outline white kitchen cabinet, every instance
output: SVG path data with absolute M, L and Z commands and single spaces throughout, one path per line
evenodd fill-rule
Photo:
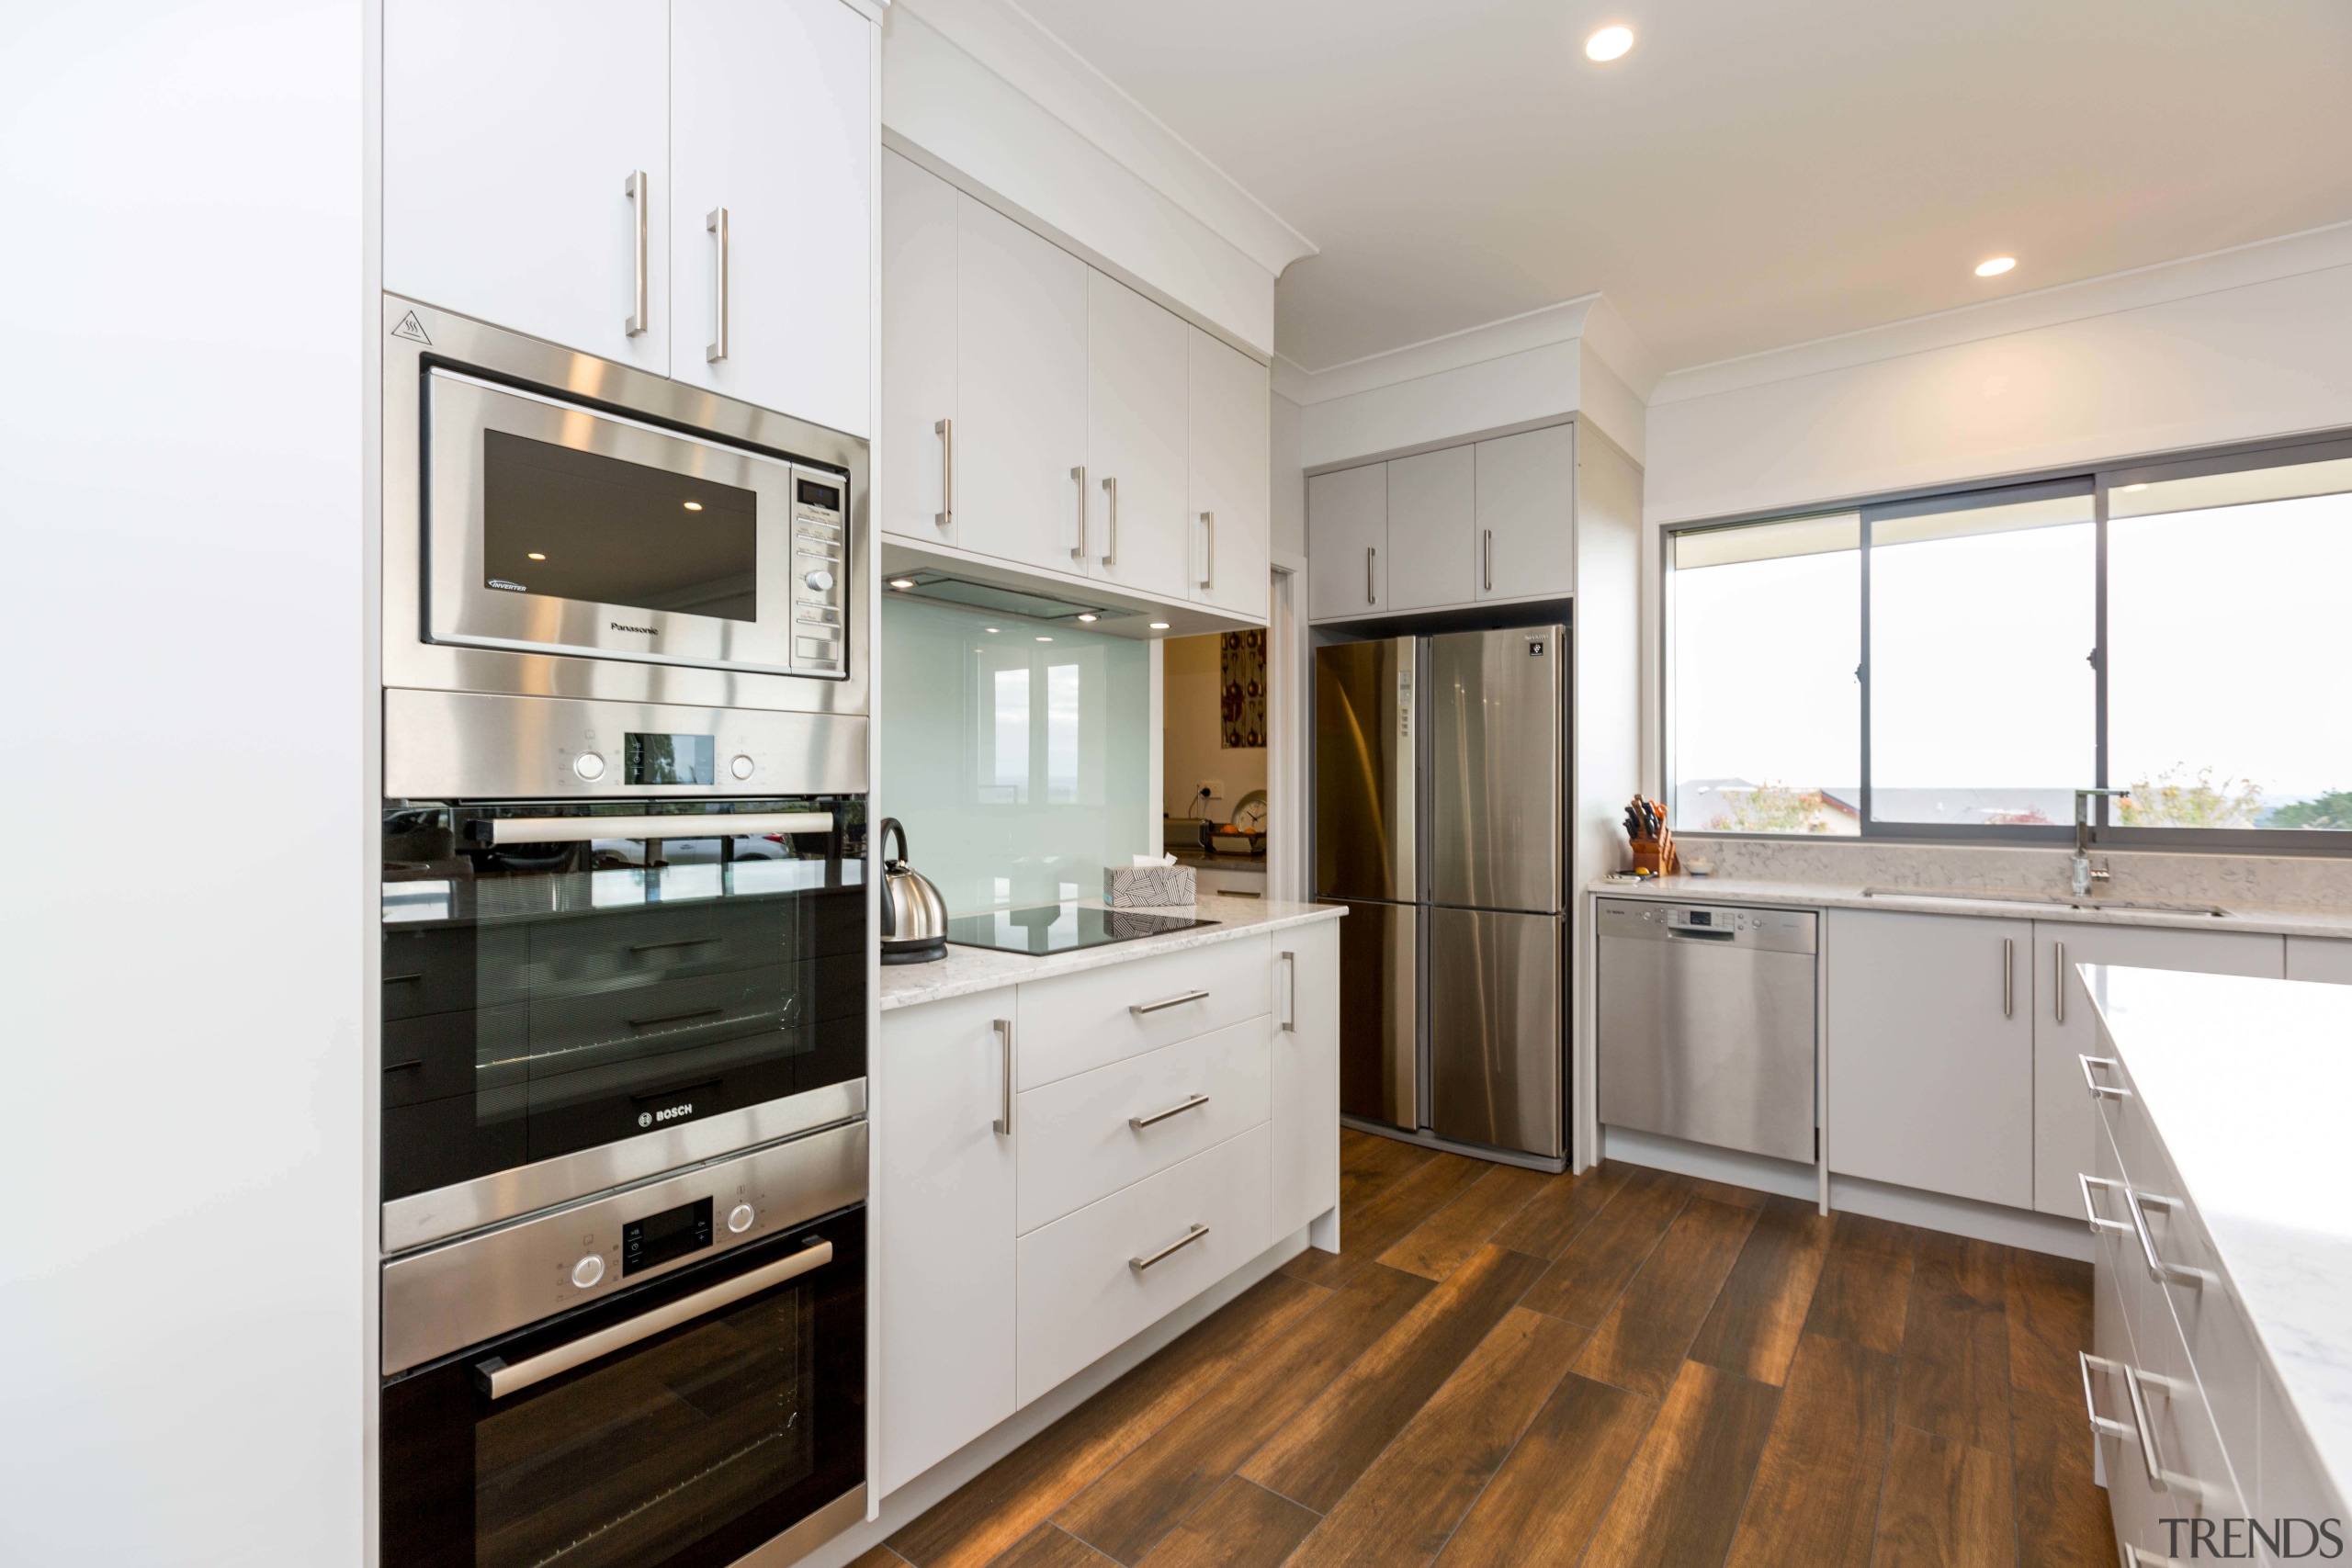
M 2284 978 L 2294 980 L 2352 985 L 2352 941 L 2319 938 L 2288 937 L 2284 939 Z
M 1478 600 L 1570 595 L 1574 588 L 1574 499 L 1576 489 L 1575 426 L 1566 424 L 1478 443 L 1476 448 L 1476 537 L 1473 542 Z
M 2078 1174 L 2090 1170 L 2098 1134 L 2079 1057 L 2097 1054 L 2097 1013 L 2074 966 L 2090 964 L 2280 978 L 2282 974 L 2281 938 L 2270 935 L 2036 921 L 2033 934 L 2034 1208 L 2045 1213 L 2083 1217 Z
M 1262 620 L 1268 613 L 1271 487 L 1269 374 L 1267 367 L 1195 327 L 1188 326 L 1190 386 L 1189 519 L 1193 536 L 1187 590 L 1192 600 Z
M 489 6 L 458 0 L 388 0 L 383 16 L 383 276 L 387 290 L 660 375 L 671 374 L 670 7 L 666 0 L 516 0 Z M 630 325 L 641 294 L 647 314 L 639 329 Z
M 958 422 L 949 477 L 957 545 L 964 549 L 1067 573 L 1083 571 L 1080 470 L 1088 463 L 1089 270 L 1085 263 L 972 197 L 958 194 L 956 344 Z
M 873 25 L 839 0 L 671 0 L 669 254 L 673 266 L 672 374 L 675 378 L 854 435 L 865 435 L 870 423 L 871 51 L 879 45 Z
M 947 182 L 894 152 L 882 153 L 881 230 L 881 435 L 877 455 L 881 478 L 879 524 L 883 532 L 922 542 L 954 546 L 958 539 L 947 496 L 947 455 L 957 412 L 958 193 Z
M 1389 581 L 1386 609 L 1423 608 L 1470 602 L 1475 596 L 1476 454 L 1472 446 L 1461 446 L 1394 460 L 1386 464 Z
M 1091 576 L 1182 600 L 1189 593 L 1189 346 L 1186 322 L 1103 274 L 1089 271 L 1087 412 L 1087 569 Z
M 1001 1133 L 993 1125 L 1012 1100 L 1005 1043 L 993 1021 L 1012 1018 L 1015 994 L 1011 988 L 884 1013 L 872 1070 L 876 1080 L 876 1116 L 883 1131 L 876 1168 L 880 1338 L 881 1492 L 892 1491 L 1010 1416 L 1015 1408 L 1015 1231 L 1017 1128 Z
M 1385 464 L 1374 464 L 1311 477 L 1308 481 L 1309 615 L 1317 620 L 1374 614 L 1387 607 L 1385 570 L 1389 531 Z
M 1340 1158 L 1339 925 L 1327 921 L 1272 934 L 1274 981 L 1271 1113 L 1272 1130 L 1271 1237 L 1280 1240 L 1338 1205 Z
M 2033 926 L 2028 921 L 1838 910 L 1827 912 L 1827 1118 L 1830 1168 L 1838 1173 L 2020 1208 L 2033 1204 Z

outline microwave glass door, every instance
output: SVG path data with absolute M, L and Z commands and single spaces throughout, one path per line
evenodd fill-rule
M 851 1209 L 390 1380 L 382 1389 L 383 1479 L 381 1562 L 398 1568 L 723 1568 L 860 1483 L 864 1465 L 864 1210 Z M 492 1371 L 519 1368 L 601 1333 L 617 1348 L 515 1391 L 493 1394 Z M 831 1245 L 831 1262 L 732 1302 L 727 1284 L 821 1243 Z M 639 1338 L 630 1337 L 663 1310 L 684 1320 Z
M 729 802 L 752 813 L 831 811 L 838 826 L 831 833 L 727 833 L 728 814 L 679 809 L 675 800 L 474 806 L 392 802 L 384 815 L 382 1179 L 385 1201 L 865 1076 L 865 974 L 862 798 Z M 675 836 L 492 844 L 493 817 L 593 818 L 616 813 L 674 816 Z M 685 738 L 649 737 L 637 761 L 649 777 L 704 765 Z
M 757 452 L 670 431 L 436 367 L 426 375 L 426 636 L 435 643 L 831 677 L 843 673 L 841 627 L 847 611 L 842 516 L 845 480 Z

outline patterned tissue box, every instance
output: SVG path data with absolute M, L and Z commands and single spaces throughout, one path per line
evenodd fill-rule
M 1158 865 L 1138 867 L 1104 867 L 1103 896 L 1105 903 L 1114 908 L 1164 906 L 1188 906 L 1196 902 L 1196 875 L 1193 867 Z

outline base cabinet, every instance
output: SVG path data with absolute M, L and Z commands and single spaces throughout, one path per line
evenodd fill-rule
M 1271 1237 L 1284 1237 L 1337 1206 L 1339 1201 L 1340 1133 L 1339 922 L 1325 922 L 1274 934 L 1275 1024 L 1271 1048 L 1272 1147 Z

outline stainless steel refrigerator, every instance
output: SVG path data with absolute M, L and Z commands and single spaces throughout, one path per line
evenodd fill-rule
M 1315 700 L 1316 893 L 1350 909 L 1341 928 L 1342 1111 L 1354 1117 L 1459 1142 L 1556 1159 L 1565 1155 L 1566 671 L 1565 627 L 1553 626 L 1328 645 L 1317 649 Z

